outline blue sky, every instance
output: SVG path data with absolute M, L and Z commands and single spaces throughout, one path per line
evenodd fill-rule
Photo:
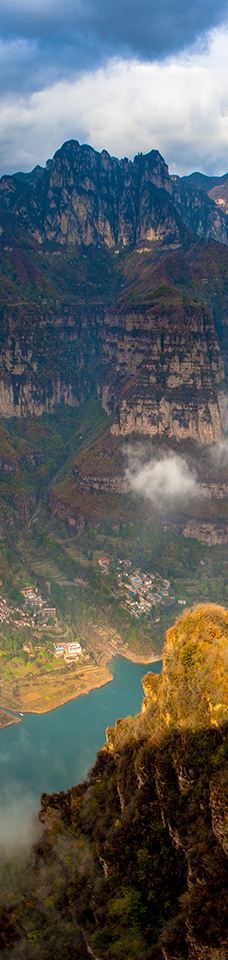
M 1 21 L 0 54 L 0 171 L 29 170 L 38 162 L 43 163 L 67 139 L 72 137 L 91 144 L 98 149 L 105 147 L 117 156 L 125 155 L 132 156 L 140 150 L 159 148 L 174 172 L 189 172 L 193 169 L 222 173 L 228 169 L 228 0 L 191 0 L 188 6 L 181 0 L 88 0 L 0 0 Z

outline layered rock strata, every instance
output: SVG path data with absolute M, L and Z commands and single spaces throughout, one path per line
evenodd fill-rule
M 114 435 L 143 434 L 153 437 L 165 435 L 178 440 L 196 439 L 205 445 L 220 439 L 223 435 L 223 421 L 220 398 L 224 382 L 224 364 L 212 317 L 207 309 L 198 306 L 187 308 L 178 304 L 160 307 L 152 305 L 125 311 L 105 317 L 105 346 L 103 366 L 103 378 L 105 382 L 102 392 L 103 405 L 106 410 L 112 413 L 114 420 L 111 430 Z

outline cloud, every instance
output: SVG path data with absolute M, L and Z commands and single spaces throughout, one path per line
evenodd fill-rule
M 22 39 L 35 42 L 39 50 L 40 61 L 46 66 L 46 52 L 49 51 L 49 58 L 61 72 L 61 63 L 65 61 L 65 74 L 77 61 L 87 67 L 89 62 L 98 63 L 103 56 L 118 55 L 131 55 L 146 59 L 160 58 L 190 45 L 208 31 L 223 22 L 227 14 L 227 0 L 199 0 L 193 0 L 188 4 L 183 4 L 183 0 L 155 0 L 105 0 L 65 0 L 64 5 L 61 0 L 31 0 L 1 0 L 1 34 L 3 38 Z M 34 82 L 31 75 L 30 82 Z
M 86 71 L 73 79 L 61 81 L 31 94 L 3 96 L 0 102 L 0 168 L 2 172 L 31 169 L 37 162 L 42 163 L 56 150 L 65 139 L 74 138 L 91 143 L 97 150 L 106 147 L 112 154 L 131 156 L 139 150 L 146 151 L 157 147 L 168 161 L 172 172 L 184 173 L 199 168 L 211 173 L 223 173 L 227 168 L 228 134 L 228 104 L 227 61 L 228 29 L 212 32 L 207 49 L 199 50 L 160 62 L 142 62 L 138 60 L 111 59 L 99 69 Z
M 29 793 L 26 794 L 19 789 L 17 784 L 12 784 L 9 797 L 9 790 L 1 792 L 0 815 L 0 862 L 8 861 L 16 855 L 26 854 L 37 839 L 40 831 L 40 827 L 37 815 L 37 804 L 33 796 Z
M 201 491 L 196 474 L 189 466 L 186 460 L 181 456 L 173 452 L 167 454 L 159 457 L 154 454 L 146 463 L 140 450 L 130 448 L 128 455 L 129 464 L 126 473 L 132 491 L 149 500 L 157 508 L 161 510 L 168 507 L 177 508 L 180 503 L 183 507 L 183 503 L 200 495 Z

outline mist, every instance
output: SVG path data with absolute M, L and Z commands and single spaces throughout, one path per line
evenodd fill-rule
M 41 830 L 37 815 L 37 800 L 29 793 L 25 795 L 12 785 L 9 799 L 9 791 L 2 795 L 0 807 L 0 863 L 11 860 L 16 856 L 27 855 L 34 842 L 37 840 Z
M 145 463 L 145 456 L 137 449 L 130 448 L 128 451 L 128 464 L 126 472 L 127 477 L 131 490 L 144 498 L 149 500 L 159 510 L 167 509 L 168 507 L 177 509 L 178 505 L 182 506 L 190 500 L 202 495 L 202 491 L 197 476 L 196 471 L 190 467 L 186 459 L 173 451 L 158 456 L 154 453 Z

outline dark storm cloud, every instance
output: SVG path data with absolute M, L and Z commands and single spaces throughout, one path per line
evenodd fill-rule
M 228 7 L 226 0 L 192 0 L 187 4 L 180 0 L 99 0 L 15 0 L 1 0 L 1 31 L 2 43 L 0 47 L 1 81 L 2 89 L 11 91 L 19 86 L 22 91 L 35 89 L 103 62 L 110 56 L 136 56 L 142 59 L 160 59 L 189 45 L 206 32 L 223 21 L 226 16 Z

